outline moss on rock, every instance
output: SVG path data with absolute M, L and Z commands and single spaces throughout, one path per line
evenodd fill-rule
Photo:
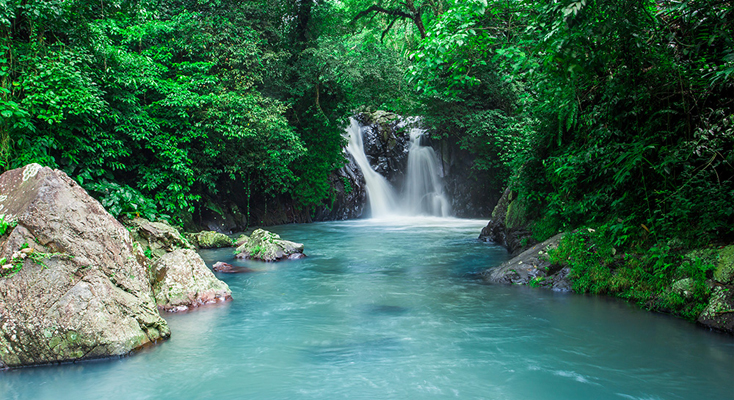
M 302 253 L 304 248 L 303 244 L 284 240 L 280 238 L 278 234 L 260 229 L 256 229 L 249 238 L 249 239 L 236 249 L 236 254 L 238 258 L 245 258 L 266 261 L 277 261 L 287 258 L 292 255 Z
M 724 248 L 719 251 L 719 258 L 717 263 L 717 267 L 714 273 L 714 279 L 723 284 L 734 284 L 734 245 L 731 245 Z
M 217 232 L 213 231 L 203 231 L 196 234 L 192 235 L 195 243 L 201 248 L 213 248 L 232 247 L 233 243 L 232 239 L 228 236 L 222 233 Z

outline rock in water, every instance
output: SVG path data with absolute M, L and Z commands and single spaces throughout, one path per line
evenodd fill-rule
M 256 272 L 255 270 L 245 267 L 237 267 L 227 263 L 222 262 L 218 262 L 213 265 L 212 270 L 222 273 L 234 274 L 235 273 L 247 273 Z
M 189 237 L 198 247 L 203 248 L 212 248 L 233 247 L 233 240 L 226 235 L 225 234 L 213 231 L 203 231 L 190 235 Z
M 293 254 L 302 253 L 304 248 L 303 244 L 282 240 L 279 235 L 262 229 L 257 229 L 251 235 L 247 241 L 236 249 L 237 258 L 246 258 L 265 261 L 277 261 L 288 258 Z
M 208 269 L 203 260 L 195 251 L 186 249 L 179 249 L 161 256 L 152 266 L 153 281 L 152 285 L 158 307 L 166 311 L 185 311 L 202 305 L 231 300 L 231 292 L 226 283 L 221 281 Z
M 549 288 L 559 291 L 570 291 L 569 268 L 555 268 L 547 258 L 547 250 L 557 248 L 563 234 L 559 234 L 544 242 L 533 246 L 522 253 L 497 267 L 482 272 L 483 279 L 488 282 L 495 283 L 530 285 L 531 284 Z
M 168 325 L 159 315 L 145 268 L 140 264 L 144 257 L 141 250 L 135 247 L 128 231 L 79 185 L 62 172 L 35 164 L 9 171 L 0 176 L 0 212 L 18 224 L 0 237 L 0 258 L 8 258 L 26 244 L 36 252 L 36 256 L 23 259 L 22 269 L 14 275 L 0 277 L 0 366 L 16 367 L 124 355 L 135 349 L 171 336 Z M 42 252 L 49 256 L 41 258 Z

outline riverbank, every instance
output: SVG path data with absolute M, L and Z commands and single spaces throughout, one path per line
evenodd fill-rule
M 734 335 L 734 273 L 734 246 L 724 243 L 710 244 L 704 247 L 693 247 L 680 240 L 657 241 L 644 237 L 624 243 L 618 238 L 622 223 L 596 225 L 592 227 L 582 227 L 539 243 L 537 225 L 529 219 L 512 192 L 508 189 L 495 209 L 492 218 L 479 237 L 503 245 L 516 257 L 499 267 L 483 272 L 484 279 L 493 283 L 508 283 L 550 288 L 556 290 L 571 290 L 576 293 L 613 296 L 632 302 L 647 310 L 676 316 L 716 331 Z M 644 224 L 639 230 L 646 230 Z

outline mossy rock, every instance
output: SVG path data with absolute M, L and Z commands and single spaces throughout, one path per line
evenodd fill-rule
M 505 219 L 505 226 L 509 229 L 523 228 L 527 227 L 529 221 L 526 203 L 524 199 L 516 197 L 515 199 L 511 200 L 507 207 Z
M 686 278 L 677 281 L 673 283 L 670 290 L 685 299 L 690 299 L 695 292 L 696 288 L 695 281 L 691 278 Z
M 715 330 L 734 334 L 734 290 L 723 286 L 716 286 L 710 298 L 707 306 L 698 318 L 698 323 Z
M 154 260 L 168 253 L 178 249 L 194 249 L 190 242 L 174 227 L 167 223 L 160 221 L 152 222 L 144 218 L 139 217 L 131 220 L 123 219 L 121 222 L 127 227 L 134 241 L 139 243 L 146 256 Z
M 724 248 L 719 251 L 719 258 L 717 263 L 717 267 L 714 273 L 714 279 L 718 282 L 725 284 L 734 284 L 734 245 L 731 245 Z
M 239 258 L 244 258 L 265 261 L 269 262 L 282 260 L 298 254 L 303 254 L 304 244 L 283 240 L 278 234 L 260 229 L 256 229 L 251 235 L 248 240 L 241 245 L 236 250 L 236 256 Z
M 233 247 L 233 240 L 226 235 L 218 232 L 210 231 L 203 231 L 193 235 L 194 240 L 200 248 L 212 248 Z
M 247 235 L 243 234 L 241 234 L 235 241 L 235 247 L 239 247 L 241 246 L 249 240 L 249 238 Z

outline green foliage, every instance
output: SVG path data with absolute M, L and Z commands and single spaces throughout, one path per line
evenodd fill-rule
M 137 217 L 142 217 L 152 221 L 160 219 L 168 220 L 168 216 L 163 214 L 159 214 L 157 210 L 156 203 L 152 200 L 144 196 L 138 191 L 128 186 L 101 179 L 85 185 L 85 188 L 97 197 L 108 212 L 117 218 L 124 216 L 131 219 Z M 81 176 L 77 178 L 81 180 Z
M 564 235 L 557 249 L 549 251 L 549 258 L 553 264 L 571 267 L 572 289 L 578 293 L 604 294 L 623 298 L 635 302 L 648 309 L 675 314 L 694 321 L 706 306 L 711 292 L 706 280 L 715 268 L 711 260 L 704 260 L 697 256 L 692 256 L 679 249 L 672 248 L 669 243 L 658 243 L 650 247 L 637 248 L 633 251 L 623 251 L 615 247 L 615 231 L 608 223 L 595 229 L 583 229 Z
M 0 214 L 0 236 L 5 235 L 8 231 L 16 226 L 17 226 L 17 222 L 11 219 L 10 220 L 6 220 L 6 215 L 4 214 Z
M 532 82 L 538 100 L 526 109 L 539 118 L 529 155 L 519 177 L 521 195 L 533 197 L 549 218 L 558 219 L 566 229 L 588 223 L 598 223 L 610 218 L 624 222 L 624 226 L 646 225 L 648 246 L 672 236 L 699 243 L 732 234 L 731 195 L 734 191 L 733 136 L 731 132 L 731 83 L 701 71 L 726 61 L 734 43 L 728 26 L 732 11 L 708 2 L 655 3 L 637 2 L 608 3 L 569 1 L 537 6 L 537 12 L 528 25 L 528 37 L 518 42 L 531 48 L 536 57 L 525 61 L 525 78 Z M 619 235 L 617 240 L 624 244 L 628 235 Z M 706 19 L 693 18 L 697 13 Z M 710 46 L 700 46 L 702 40 Z

